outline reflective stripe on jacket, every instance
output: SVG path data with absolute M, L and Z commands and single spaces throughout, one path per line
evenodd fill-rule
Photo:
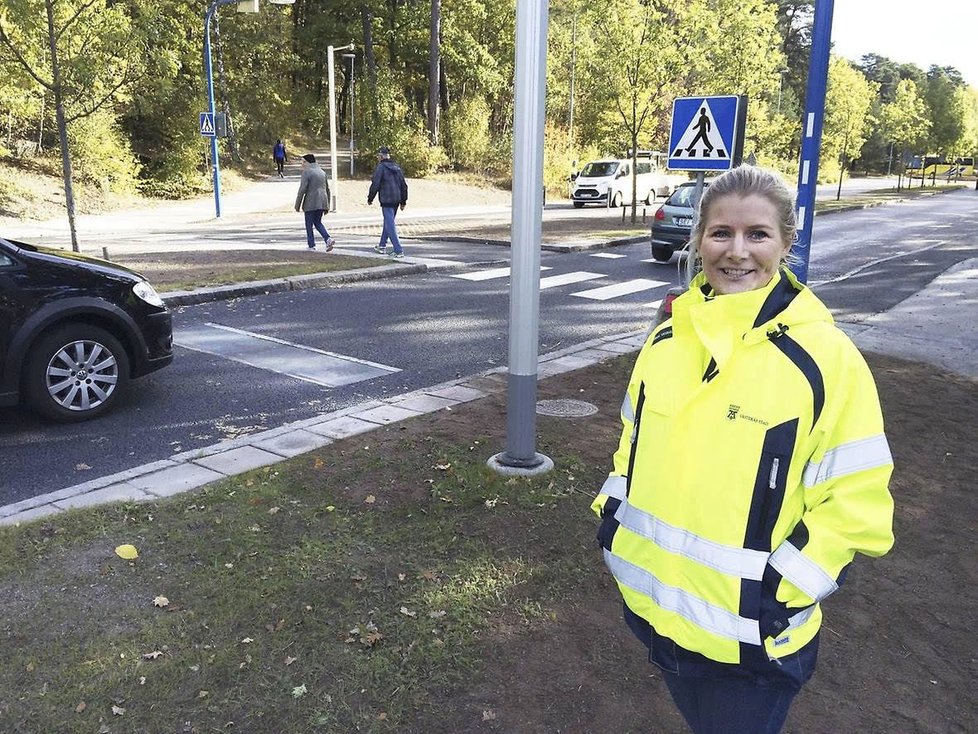
M 865 361 L 819 300 L 784 269 L 763 289 L 713 298 L 701 274 L 673 305 L 673 318 L 654 330 L 638 357 L 621 410 L 623 429 L 612 472 L 592 506 L 604 519 L 600 536 L 606 561 L 630 610 L 680 647 L 721 663 L 743 664 L 746 660 L 774 660 L 796 652 L 812 640 L 821 624 L 820 601 L 836 590 L 856 551 L 876 557 L 891 548 L 893 503 L 887 487 L 892 466 L 875 385 Z

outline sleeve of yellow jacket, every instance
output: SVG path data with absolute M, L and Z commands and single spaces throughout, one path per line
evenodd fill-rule
M 771 555 L 769 563 L 782 577 L 776 593 L 777 600 L 789 607 L 804 607 L 821 600 L 837 590 L 841 574 L 857 552 L 879 557 L 890 549 L 894 541 L 892 529 L 893 501 L 887 486 L 894 466 L 883 430 L 882 415 L 875 383 L 864 360 L 853 347 L 853 360 L 835 388 L 838 400 L 827 400 L 821 439 L 803 474 L 805 513 L 790 535 Z
M 619 501 L 614 504 L 615 509 L 625 497 L 630 456 L 634 435 L 636 415 L 640 391 L 643 360 L 652 341 L 651 336 L 636 361 L 621 407 L 620 415 L 623 427 L 618 446 L 613 458 L 613 468 L 597 496 L 591 505 L 591 509 L 602 518 L 606 502 L 611 498 Z

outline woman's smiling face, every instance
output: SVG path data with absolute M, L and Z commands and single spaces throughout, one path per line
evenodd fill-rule
M 743 196 L 730 194 L 715 200 L 710 207 L 699 248 L 704 274 L 715 292 L 720 295 L 744 292 L 764 287 L 769 283 L 790 248 L 790 242 L 785 242 L 781 232 L 776 206 L 765 197 L 755 194 Z

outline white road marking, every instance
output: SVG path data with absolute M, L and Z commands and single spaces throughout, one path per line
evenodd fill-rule
M 570 294 L 573 296 L 603 301 L 618 297 L 669 285 L 669 282 L 646 279 L 636 279 Z
M 398 368 L 291 342 L 275 337 L 208 322 L 201 326 L 177 330 L 174 341 L 180 347 L 221 357 L 236 362 L 326 387 L 338 387 L 402 371 Z
M 451 277 L 473 281 L 482 281 L 510 276 L 511 272 L 511 267 L 502 267 L 491 269 L 478 271 L 467 273 L 453 274 Z M 541 266 L 540 271 L 551 270 L 553 267 L 545 266 Z
M 626 257 L 625 255 L 613 253 L 595 253 L 590 255 L 591 257 L 609 259 L 617 259 Z
M 548 277 L 540 279 L 540 290 L 596 279 L 608 277 L 602 274 L 594 273 L 583 271 L 576 271 L 568 273 Z
M 662 299 L 646 304 L 644 304 L 645 307 L 658 309 L 662 303 Z

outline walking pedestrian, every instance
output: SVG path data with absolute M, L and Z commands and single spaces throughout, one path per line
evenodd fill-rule
M 314 229 L 319 232 L 325 241 L 327 253 L 334 248 L 335 242 L 323 224 L 322 218 L 330 203 L 330 191 L 326 178 L 326 174 L 316 161 L 315 154 L 303 154 L 302 159 L 302 171 L 300 183 L 295 203 L 295 211 L 304 211 L 308 250 L 315 250 Z
M 795 695 L 814 672 L 823 600 L 841 586 L 855 553 L 882 556 L 893 545 L 893 502 L 887 486 L 893 467 L 875 384 L 866 362 L 820 300 L 785 267 L 796 226 L 792 194 L 779 176 L 759 168 L 743 165 L 716 178 L 701 198 L 699 222 L 691 236 L 689 262 L 702 265 L 686 292 L 674 301 L 672 318 L 654 329 L 637 359 L 621 410 L 623 431 L 611 472 L 591 507 L 602 519 L 597 539 L 623 598 L 626 624 L 649 649 L 650 660 L 660 668 L 673 700 L 695 734 L 775 734 L 781 730 Z
M 279 177 L 284 179 L 284 165 L 287 160 L 287 154 L 285 144 L 278 138 L 273 148 L 273 157 Z
M 391 159 L 390 150 L 386 145 L 378 149 L 378 165 L 374 172 L 368 194 L 367 203 L 371 205 L 375 197 L 379 198 L 383 216 L 383 228 L 379 244 L 374 249 L 377 253 L 385 254 L 388 240 L 392 243 L 393 249 L 391 256 L 395 258 L 403 258 L 403 251 L 398 236 L 395 221 L 397 210 L 405 208 L 408 196 L 408 188 L 401 167 Z

